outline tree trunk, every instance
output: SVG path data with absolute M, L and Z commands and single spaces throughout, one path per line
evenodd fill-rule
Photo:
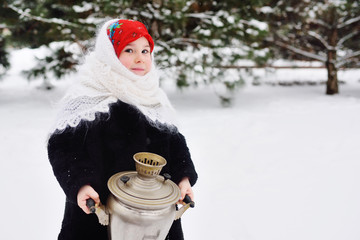
M 326 66 L 328 73 L 328 77 L 326 90 L 326 94 L 331 95 L 339 93 L 338 84 L 336 62 L 337 58 L 336 56 L 337 52 L 336 49 L 338 38 L 337 28 L 335 23 L 331 29 L 329 33 L 329 41 L 330 49 L 328 49 Z M 336 22 L 336 8 L 332 7 L 330 11 L 330 15 L 331 19 L 330 19 L 332 23 Z
M 154 39 L 157 39 L 161 37 L 160 30 L 159 22 L 158 22 L 156 18 L 153 18 L 151 24 L 151 26 L 149 26 L 151 31 L 150 34 Z M 162 0 L 152 0 L 153 4 L 159 5 L 161 7 L 163 5 Z
M 331 95 L 339 93 L 338 84 L 337 73 L 337 69 L 334 63 L 335 61 L 335 59 L 333 58 L 336 53 L 336 51 L 329 51 L 328 56 L 328 61 L 326 62 L 326 66 L 328 74 L 327 85 L 326 90 L 326 94 Z

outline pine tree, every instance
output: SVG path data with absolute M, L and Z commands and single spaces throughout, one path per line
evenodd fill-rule
M 271 36 L 268 41 L 281 49 L 277 52 L 283 57 L 299 59 L 316 60 L 324 63 L 328 72 L 328 77 L 326 89 L 326 94 L 332 95 L 339 92 L 338 85 L 337 70 L 342 67 L 350 67 L 359 66 L 360 54 L 360 9 L 359 2 L 355 0 L 340 0 L 336 1 L 332 0 L 311 1 L 305 0 L 291 0 L 287 1 L 269 1 L 268 8 L 263 8 L 268 23 L 270 27 L 269 32 Z

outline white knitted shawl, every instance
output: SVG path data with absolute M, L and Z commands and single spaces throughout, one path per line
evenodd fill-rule
M 129 70 L 120 62 L 115 53 L 106 31 L 107 26 L 117 19 L 106 22 L 103 26 L 97 36 L 94 51 L 87 55 L 84 62 L 79 71 L 80 79 L 68 91 L 60 103 L 60 112 L 53 130 L 63 130 L 68 126 L 75 127 L 83 120 L 94 121 L 96 113 L 109 113 L 109 105 L 119 100 L 132 105 L 139 109 L 147 118 L 152 125 L 161 128 L 176 129 L 175 125 L 175 112 L 165 93 L 159 86 L 159 79 L 157 71 L 153 63 L 150 72 L 143 76 L 136 75 Z

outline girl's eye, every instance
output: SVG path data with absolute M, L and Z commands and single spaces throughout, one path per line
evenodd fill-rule
M 133 53 L 133 50 L 131 49 L 125 49 L 125 52 L 129 53 Z
M 144 54 L 148 54 L 149 52 L 149 50 L 145 49 L 141 52 Z

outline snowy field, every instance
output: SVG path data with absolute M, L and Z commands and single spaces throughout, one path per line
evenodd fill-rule
M 200 89 L 181 92 L 169 89 L 169 96 L 178 111 L 181 129 L 187 139 L 199 176 L 198 182 L 194 189 L 196 196 L 196 207 L 188 211 L 183 218 L 184 231 L 187 240 L 347 240 L 360 240 L 360 150 L 359 146 L 360 126 L 360 70 L 339 72 L 339 78 L 347 83 L 340 86 L 341 95 L 325 96 L 325 85 L 285 87 L 265 85 L 258 87 L 248 84 L 237 93 L 233 108 L 222 108 L 216 96 L 208 89 Z M 64 195 L 55 179 L 47 159 L 46 146 L 47 132 L 51 125 L 55 114 L 54 104 L 64 92 L 70 81 L 57 82 L 56 90 L 45 92 L 36 88 L 41 82 L 29 83 L 19 76 L 18 70 L 32 64 L 26 51 L 19 51 L 11 58 L 14 65 L 7 77 L 0 82 L 0 156 L 1 164 L 0 173 L 1 239 L 12 240 L 45 240 L 56 239 L 63 215 Z M 326 71 L 319 70 L 280 70 L 271 75 L 263 76 L 267 81 L 306 80 L 326 80 Z

